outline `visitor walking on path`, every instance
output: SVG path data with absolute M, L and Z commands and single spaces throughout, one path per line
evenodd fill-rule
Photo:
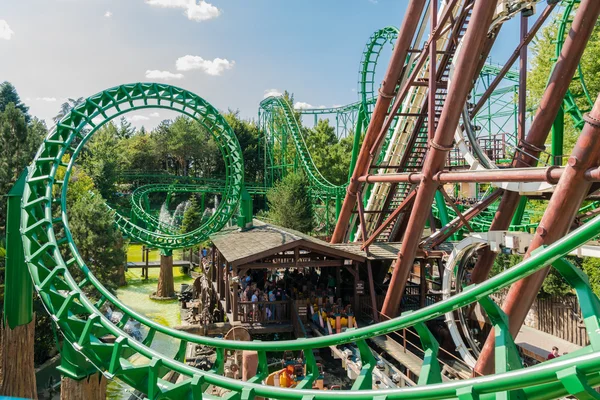
M 552 352 L 548 355 L 547 359 L 550 360 L 556 358 L 560 356 L 558 347 L 554 346 L 552 348 Z

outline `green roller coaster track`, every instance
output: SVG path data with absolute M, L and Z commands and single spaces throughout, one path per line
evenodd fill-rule
M 600 302 L 591 290 L 587 276 L 562 257 L 596 237 L 600 232 L 600 217 L 595 218 L 551 245 L 537 250 L 526 260 L 480 284 L 470 286 L 449 299 L 384 322 L 327 336 L 307 339 L 278 341 L 276 351 L 294 350 L 305 352 L 307 375 L 294 390 L 261 385 L 268 373 L 267 354 L 275 350 L 272 343 L 256 341 L 245 342 L 197 336 L 163 326 L 129 308 L 100 283 L 80 256 L 69 229 L 66 204 L 69 177 L 77 156 L 87 141 L 102 125 L 126 112 L 144 108 L 164 108 L 178 111 L 200 122 L 213 133 L 225 160 L 227 173 L 222 189 L 222 201 L 216 213 L 197 230 L 185 235 L 171 235 L 140 228 L 118 214 L 115 219 L 125 234 L 160 248 L 182 248 L 192 245 L 223 226 L 236 210 L 243 190 L 243 162 L 239 145 L 232 131 L 216 110 L 201 98 L 187 91 L 167 85 L 139 83 L 109 89 L 89 98 L 70 112 L 44 141 L 26 175 L 15 188 L 23 190 L 19 211 L 9 204 L 9 240 L 22 239 L 25 260 L 35 288 L 64 339 L 61 373 L 74 379 L 81 379 L 98 370 L 111 379 L 117 378 L 146 394 L 149 399 L 250 399 L 257 397 L 304 400 L 337 399 L 499 399 L 547 399 L 570 395 L 582 398 L 599 398 L 591 387 L 600 384 Z M 575 289 L 591 345 L 556 359 L 524 369 L 508 329 L 506 316 L 488 296 L 551 264 Z M 485 309 L 496 330 L 496 375 L 443 382 L 437 358 L 439 346 L 425 323 L 450 312 L 477 302 Z M 372 391 L 372 373 L 377 361 L 366 343 L 367 339 L 409 327 L 417 328 L 426 355 L 417 387 Z M 333 391 L 311 390 L 312 384 L 319 372 L 312 350 L 350 343 L 358 347 L 363 367 L 351 390 Z M 245 382 L 223 376 L 226 349 L 257 351 L 259 364 L 256 376 Z M 317 170 L 297 129 L 292 135 L 301 161 L 313 185 L 328 196 L 344 194 L 344 186 L 331 185 Z M 185 350 L 189 342 L 216 348 L 217 358 L 212 370 L 204 371 L 185 365 Z M 277 107 L 294 130 L 293 108 L 275 98 L 263 101 L 265 107 Z M 169 336 L 175 343 L 173 355 L 161 353 L 152 348 L 157 334 Z M 123 330 L 128 321 L 138 321 L 144 329 L 144 339 L 136 340 Z M 99 309 L 107 304 L 124 314 L 119 322 L 113 324 Z M 20 275 L 6 283 L 13 288 L 27 286 L 28 276 Z M 218 397 L 205 393 L 209 385 L 230 390 L 224 396 Z M 182 377 L 176 384 L 164 379 L 169 372 L 176 372 Z M 171 185 L 139 190 L 171 191 Z M 7 314 L 14 314 L 17 306 L 9 300 Z M 65 167 L 65 179 L 57 179 L 57 172 Z M 102 340 L 107 335 L 114 335 L 115 341 Z

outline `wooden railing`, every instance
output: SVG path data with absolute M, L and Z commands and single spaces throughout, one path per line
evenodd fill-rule
M 258 302 L 238 302 L 238 317 L 239 321 L 244 322 L 252 323 L 252 322 L 265 324 L 286 322 L 288 324 L 291 320 L 291 303 L 288 301 L 260 301 Z

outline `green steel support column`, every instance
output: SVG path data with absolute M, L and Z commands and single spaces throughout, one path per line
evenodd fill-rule
M 438 213 L 441 224 L 441 226 L 445 226 L 449 223 L 450 219 L 449 219 L 447 206 L 444 198 L 440 190 L 444 190 L 443 188 L 436 190 L 435 197 L 435 203 L 437 208 L 439 212 Z M 457 235 L 453 235 L 453 240 L 457 240 Z
M 284 178 L 287 174 L 287 160 L 286 156 L 287 152 L 287 133 L 283 133 L 282 135 L 281 148 L 281 158 L 282 174 L 282 178 Z
M 340 193 L 336 194 L 336 201 L 335 205 L 336 209 L 336 222 L 339 217 L 342 205 L 342 199 Z
M 438 359 L 439 345 L 437 341 L 431 332 L 424 323 L 419 323 L 414 325 L 415 328 L 419 336 L 424 352 L 424 357 L 420 375 L 418 381 L 418 385 L 425 385 L 442 383 L 441 371 Z M 404 316 L 407 313 L 403 313 Z
M 513 216 L 511 223 L 511 225 L 521 225 L 524 214 L 528 200 L 526 196 L 521 196 L 520 200 L 514 215 Z
M 204 192 L 202 192 L 200 198 L 200 211 L 201 209 L 203 213 L 205 209 L 205 207 L 206 193 Z
M 551 147 L 552 161 L 552 165 L 558 166 L 562 165 L 562 161 L 564 140 L 564 106 L 560 106 L 558 113 L 552 127 L 552 138 Z
M 480 300 L 480 304 L 483 308 L 494 326 L 496 346 L 495 357 L 495 363 L 496 373 L 502 373 L 522 368 L 522 361 L 515 343 L 508 329 L 508 319 L 506 315 L 496 303 L 488 297 L 484 297 Z
M 167 207 L 168 208 L 170 204 L 172 195 L 173 194 L 170 190 L 167 194 L 166 198 L 165 203 Z
M 326 196 L 325 205 L 325 211 L 326 227 L 326 231 L 328 236 L 330 232 L 330 226 L 329 219 L 330 221 L 329 214 L 330 200 L 329 196 Z
M 245 187 L 243 187 L 240 206 L 240 212 L 238 218 L 238 226 L 243 230 L 249 229 L 252 225 L 253 213 L 253 202 L 252 198 L 249 194 Z
M 6 238 L 6 257 L 5 280 L 4 309 L 4 320 L 12 330 L 18 326 L 25 325 L 31 322 L 33 317 L 33 287 L 29 273 L 26 267 L 22 239 L 20 232 L 21 218 L 21 199 L 23 194 L 27 173 L 27 168 L 21 175 L 8 194 L 7 207 Z

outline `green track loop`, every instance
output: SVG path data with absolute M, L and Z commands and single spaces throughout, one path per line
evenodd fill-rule
M 140 109 L 155 108 L 163 108 L 177 111 L 197 121 L 210 131 L 224 158 L 227 174 L 219 208 L 209 220 L 196 230 L 187 234 L 169 235 L 141 228 L 119 214 L 115 215 L 116 222 L 125 235 L 131 238 L 154 247 L 168 250 L 190 247 L 206 239 L 211 233 L 219 231 L 232 217 L 238 206 L 243 185 L 243 158 L 237 138 L 222 116 L 209 104 L 197 95 L 169 85 L 148 83 L 138 83 L 110 88 L 87 99 L 81 105 L 76 107 L 58 123 L 57 129 L 49 134 L 40 149 L 28 176 L 26 193 L 24 199 L 27 218 L 35 220 L 39 229 L 53 229 L 55 225 L 64 226 L 64 237 L 57 239 L 60 243 L 68 243 L 72 241 L 66 214 L 66 195 L 69 177 L 76 158 L 83 148 L 85 144 L 100 127 L 109 121 L 125 113 Z M 58 218 L 52 214 L 49 201 L 61 203 L 62 216 Z M 55 179 L 59 167 L 67 167 L 64 180 Z M 28 198 L 43 194 L 45 200 L 34 204 Z M 55 243 L 45 243 L 46 247 L 58 250 Z M 64 164 L 65 156 L 69 156 L 70 160 L 68 164 Z M 76 251 L 72 247 L 73 257 L 78 258 Z M 94 119 L 101 119 L 101 123 L 95 123 Z M 35 246 L 42 248 L 38 240 Z M 54 232 L 48 237 L 54 239 Z

